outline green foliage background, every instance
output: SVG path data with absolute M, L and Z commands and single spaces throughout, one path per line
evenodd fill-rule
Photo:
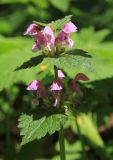
M 90 80 L 90 82 L 81 85 L 84 92 L 84 100 L 82 104 L 78 109 L 82 113 L 78 115 L 76 120 L 72 117 L 66 122 L 65 127 L 66 152 L 67 160 L 78 160 L 83 159 L 82 149 L 84 144 L 86 152 L 86 159 L 94 160 L 99 159 L 112 159 L 113 155 L 113 86 L 113 0 L 97 0 L 93 1 L 89 0 L 0 0 L 0 158 L 7 160 L 37 160 L 46 159 L 59 160 L 58 156 L 59 152 L 58 142 L 58 137 L 57 132 L 52 136 L 47 135 L 45 139 L 42 138 L 41 140 L 32 142 L 20 147 L 20 143 L 21 139 L 19 135 L 19 130 L 17 127 L 17 120 L 21 113 L 28 113 L 34 111 L 34 107 L 31 103 L 33 97 L 26 90 L 26 85 L 32 80 L 37 78 L 43 81 L 44 84 L 48 84 L 53 78 L 53 70 L 50 69 L 52 65 L 56 64 L 65 70 L 71 78 L 77 73 L 80 72 L 86 73 Z M 73 15 L 72 20 L 78 27 L 78 33 L 72 36 L 75 42 L 72 52 L 70 52 L 63 57 L 57 59 L 43 58 L 40 53 L 31 53 L 31 47 L 33 42 L 31 38 L 24 37 L 23 34 L 27 27 L 33 20 L 47 23 L 71 14 Z M 81 137 L 78 136 L 76 121 L 78 122 L 81 133 Z M 81 50 L 85 51 L 89 57 L 85 57 L 81 55 Z M 45 65 L 47 70 L 42 70 Z

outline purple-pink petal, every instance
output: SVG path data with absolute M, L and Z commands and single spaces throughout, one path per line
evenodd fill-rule
M 55 39 L 53 31 L 49 26 L 46 26 L 43 31 L 43 32 L 45 35 L 47 39 L 47 42 L 51 44 L 52 45 L 54 45 Z
M 62 42 L 66 40 L 69 36 L 70 35 L 63 31 L 60 31 L 58 35 L 57 40 L 58 42 Z
M 27 90 L 32 91 L 33 91 L 37 90 L 40 86 L 41 85 L 40 81 L 36 80 L 34 80 L 28 85 Z
M 70 23 L 65 24 L 63 28 L 63 30 L 64 32 L 70 34 L 68 33 L 75 32 L 77 31 L 77 28 L 72 22 L 68 22 Z
M 43 32 L 39 31 L 41 32 L 38 32 L 35 36 L 35 38 L 37 45 L 42 46 L 43 45 L 47 45 L 47 40 Z
M 36 34 L 38 30 L 38 26 L 35 24 L 30 24 L 27 29 L 25 33 L 23 34 L 26 35 L 32 35 Z
M 54 91 L 58 91 L 62 90 L 62 85 L 56 81 L 54 81 L 50 88 L 50 90 Z
M 64 78 L 65 76 L 63 72 L 59 69 L 58 68 L 57 75 L 58 73 L 58 78 Z

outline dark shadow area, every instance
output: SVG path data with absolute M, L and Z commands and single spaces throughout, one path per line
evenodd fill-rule
M 39 55 L 37 56 L 32 58 L 22 64 L 22 65 L 15 69 L 15 71 L 22 70 L 20 69 L 25 69 L 33 67 L 35 67 L 35 66 L 40 64 L 43 60 L 44 56 L 43 55 Z
M 85 57 L 90 58 L 92 58 L 92 56 L 86 53 L 88 53 L 88 52 L 81 49 L 74 49 L 67 51 L 66 54 L 76 55 Z

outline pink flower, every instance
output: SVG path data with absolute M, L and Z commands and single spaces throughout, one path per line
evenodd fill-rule
M 58 68 L 57 75 L 58 73 L 58 78 L 65 78 L 65 76 L 63 72 L 59 69 Z
M 37 80 L 34 80 L 28 85 L 27 90 L 31 91 L 35 91 L 36 90 L 41 86 L 41 82 Z
M 51 28 L 47 26 L 43 29 L 43 30 L 38 32 L 35 34 L 34 35 L 35 43 L 36 41 L 35 48 L 33 44 L 32 51 L 37 51 L 39 49 L 45 50 L 45 49 L 49 52 L 50 50 L 50 53 L 54 45 L 55 41 L 54 33 L 53 32 Z
M 71 22 L 70 22 L 66 24 L 65 24 L 63 28 L 59 33 L 57 39 L 56 37 L 56 42 L 58 45 L 61 44 L 63 45 L 66 44 L 68 48 L 72 48 L 73 44 L 74 46 L 74 42 L 70 37 L 70 33 L 75 32 L 77 31 L 77 27 Z
M 33 23 L 34 24 L 30 24 L 27 29 L 25 33 L 23 34 L 25 35 L 29 35 L 33 37 L 35 41 L 35 43 L 32 47 L 32 51 L 35 52 L 41 49 L 48 52 L 53 52 L 54 42 L 55 44 L 55 39 L 54 34 L 52 30 L 49 26 L 46 26 L 44 29 L 40 30 L 38 26 L 39 25 L 37 25 Z
M 63 85 L 61 80 L 60 82 L 59 78 L 58 80 L 54 81 L 50 87 L 50 89 L 52 92 L 53 98 L 54 96 L 55 101 L 53 105 L 53 106 L 57 107 L 56 106 L 58 107 L 60 102 L 61 92 L 62 88 L 63 90 Z
M 45 87 L 42 86 L 41 82 L 37 80 L 34 80 L 28 85 L 27 90 L 32 91 L 37 91 L 37 92 L 39 95 L 39 97 L 46 97 L 47 96 L 47 92 L 45 88 Z
M 61 91 L 63 89 L 62 84 L 60 81 L 54 81 L 51 86 L 50 89 L 50 90 L 55 91 Z
M 23 34 L 26 35 L 31 35 L 31 36 L 35 34 L 39 31 L 39 29 L 38 25 L 37 25 L 33 23 L 34 24 L 30 24 L 27 29 L 25 33 Z

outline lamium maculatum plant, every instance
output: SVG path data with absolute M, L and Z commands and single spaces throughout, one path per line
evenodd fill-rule
M 32 80 L 28 85 L 26 89 L 33 94 L 32 104 L 36 106 L 35 114 L 33 110 L 32 115 L 22 114 L 19 119 L 19 123 L 20 133 L 22 136 L 22 145 L 37 139 L 44 137 L 47 133 L 52 134 L 56 131 L 60 131 L 59 132 L 60 156 L 61 160 L 65 160 L 65 154 L 64 135 L 64 131 L 63 127 L 68 118 L 71 114 L 75 116 L 73 111 L 80 105 L 83 94 L 78 81 L 86 81 L 90 79 L 83 73 L 76 73 L 73 79 L 65 72 L 63 70 L 60 66 L 54 64 L 54 68 L 50 68 L 54 70 L 54 80 L 51 79 L 51 84 L 45 84 L 39 79 Z M 46 57 L 52 58 L 55 57 L 57 58 L 63 55 L 68 49 L 70 52 L 75 42 L 70 38 L 72 33 L 77 32 L 77 28 L 74 23 L 71 22 L 71 16 L 67 16 L 60 20 L 55 21 L 48 24 L 47 25 L 39 22 L 34 22 L 30 24 L 24 34 L 33 37 L 34 41 L 34 45 L 32 47 L 32 51 L 35 52 L 41 51 L 45 58 Z

